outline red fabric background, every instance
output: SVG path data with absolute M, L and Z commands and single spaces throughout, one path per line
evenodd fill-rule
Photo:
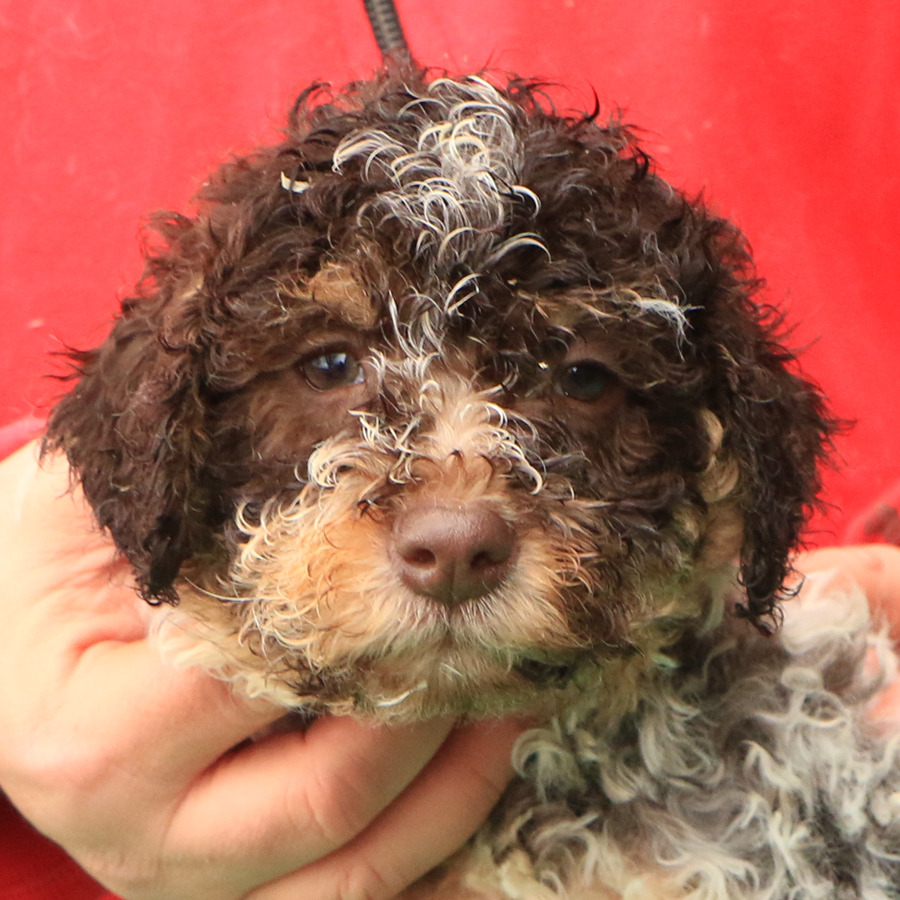
M 854 517 L 900 478 L 900 379 L 896 378 L 900 309 L 896 296 L 900 238 L 900 6 L 893 0 L 754 0 L 682 0 L 677 4 L 648 0 L 460 0 L 454 3 L 397 0 L 409 38 L 420 61 L 457 72 L 492 67 L 543 77 L 570 86 L 556 95 L 561 105 L 588 108 L 595 88 L 605 109 L 623 106 L 627 120 L 640 124 L 663 173 L 678 185 L 703 192 L 718 210 L 739 222 L 750 238 L 773 301 L 787 305 L 797 344 L 810 344 L 805 367 L 824 386 L 840 416 L 857 419 L 856 428 L 838 444 L 843 470 L 828 477 L 826 497 L 834 506 L 819 541 L 840 537 Z M 140 273 L 136 226 L 143 213 L 162 206 L 181 209 L 207 169 L 223 157 L 271 137 L 293 95 L 314 78 L 340 82 L 369 74 L 379 61 L 359 0 L 254 0 L 156 0 L 152 3 L 122 3 L 117 0 L 5 0 L 0 8 L 0 307 L 0 425 L 39 411 L 61 388 L 44 376 L 55 369 L 48 355 L 66 345 L 84 346 L 100 340 L 121 293 Z

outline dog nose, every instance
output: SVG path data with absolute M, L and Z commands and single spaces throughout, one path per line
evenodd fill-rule
M 484 596 L 498 587 L 507 577 L 516 543 L 515 529 L 496 513 L 482 505 L 454 506 L 435 505 L 413 508 L 401 514 L 394 524 L 393 539 L 401 580 L 413 591 L 448 605 L 456 605 Z

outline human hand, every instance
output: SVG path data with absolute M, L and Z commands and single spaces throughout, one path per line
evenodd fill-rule
M 510 776 L 509 752 L 520 727 L 506 720 L 454 729 L 451 721 L 437 720 L 404 727 L 370 727 L 348 719 L 322 718 L 303 733 L 280 733 L 254 742 L 240 743 L 282 715 L 280 708 L 239 698 L 226 685 L 197 669 L 177 669 L 163 662 L 146 638 L 146 615 L 134 593 L 128 568 L 97 528 L 79 491 L 68 492 L 68 469 L 61 459 L 38 466 L 33 444 L 0 463 L 0 494 L 6 515 L 0 520 L 0 609 L 0 784 L 26 817 L 65 848 L 96 879 L 129 900 L 280 900 L 284 898 L 389 898 L 452 853 L 483 820 Z
M 896 643 L 900 645 L 900 547 L 884 544 L 864 544 L 852 546 L 829 547 L 811 551 L 798 555 L 794 561 L 795 568 L 802 574 L 831 570 L 839 571 L 853 578 L 867 596 L 874 616 L 884 618 Z
M 796 570 L 805 575 L 821 571 L 833 571 L 852 578 L 865 593 L 875 622 L 883 622 L 888 626 L 895 647 L 900 651 L 900 547 L 884 544 L 864 544 L 860 545 L 822 548 L 799 555 L 794 562 Z M 900 680 L 886 686 L 872 710 L 873 717 L 881 722 L 900 725 Z

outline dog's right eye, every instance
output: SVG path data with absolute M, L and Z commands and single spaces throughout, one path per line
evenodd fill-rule
M 599 399 L 608 392 L 610 388 L 615 382 L 615 377 L 605 365 L 592 360 L 582 360 L 567 365 L 557 377 L 557 390 L 567 397 L 584 402 L 591 402 Z
M 309 358 L 300 364 L 300 370 L 310 386 L 319 391 L 327 391 L 362 383 L 364 379 L 364 371 L 361 362 L 352 354 L 346 351 L 333 351 Z

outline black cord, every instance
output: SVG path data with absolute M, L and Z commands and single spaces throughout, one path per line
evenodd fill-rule
M 411 54 L 393 0 L 362 0 L 377 43 L 383 59 L 386 61 L 390 58 L 402 60 L 411 60 Z

